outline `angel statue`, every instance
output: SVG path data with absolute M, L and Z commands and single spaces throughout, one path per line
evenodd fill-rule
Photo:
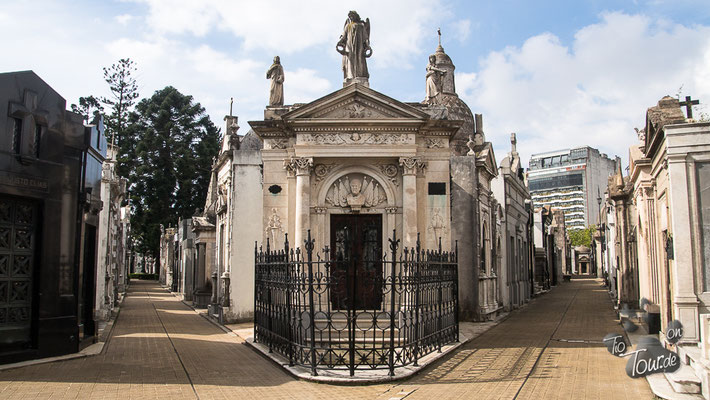
M 370 32 L 370 22 L 368 17 L 363 23 L 357 11 L 350 11 L 344 25 L 344 30 L 336 46 L 336 51 L 343 55 L 342 63 L 342 67 L 344 74 L 344 84 L 350 83 L 357 78 L 366 78 L 362 81 L 366 82 L 369 77 L 366 60 L 372 55 L 372 51 L 369 40 Z

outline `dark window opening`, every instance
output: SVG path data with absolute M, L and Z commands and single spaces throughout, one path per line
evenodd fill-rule
M 446 186 L 445 182 L 432 182 L 428 183 L 428 194 L 431 195 L 445 195 L 446 193 Z
M 268 189 L 270 193 L 275 194 L 277 194 L 281 192 L 282 190 L 281 186 L 279 185 L 271 185 Z
M 22 124 L 22 119 L 17 118 L 13 118 L 14 121 L 13 140 L 12 144 L 14 153 L 16 154 L 20 154 L 21 150 Z
M 33 143 L 34 156 L 39 159 L 40 152 L 40 148 L 42 133 L 43 129 L 41 125 L 36 125 L 35 128 L 34 145 Z

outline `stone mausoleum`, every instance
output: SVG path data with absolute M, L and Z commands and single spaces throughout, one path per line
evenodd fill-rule
M 521 288 L 529 284 L 529 263 L 510 260 L 512 267 L 502 265 L 498 235 L 507 238 L 509 229 L 502 222 L 490 183 L 499 173 L 491 143 L 485 140 L 482 115 L 475 115 L 455 92 L 454 65 L 440 43 L 426 67 L 424 102 L 402 102 L 370 88 L 365 59 L 373 53 L 369 46 L 369 21 L 352 24 L 348 22 L 337 48 L 343 55 L 344 87 L 306 104 L 284 105 L 285 78 L 278 56 L 266 75 L 271 81 L 271 92 L 263 120 L 248 122 L 252 129 L 245 135 L 239 135 L 237 116 L 225 116 L 226 133 L 215 165 L 205 209 L 199 217 L 201 235 L 214 239 L 214 260 L 198 251 L 195 275 L 202 280 L 194 289 L 203 293 L 211 289 L 210 314 L 227 321 L 252 319 L 254 315 L 255 248 L 285 249 L 285 245 L 302 250 L 310 231 L 317 257 L 348 253 L 355 260 L 348 268 L 348 276 L 382 275 L 388 264 L 356 261 L 388 252 L 393 233 L 399 241 L 398 257 L 406 247 L 458 252 L 458 320 L 483 320 L 495 318 L 504 308 L 503 293 L 508 291 L 503 272 L 516 267 L 515 276 L 521 277 Z M 379 309 L 380 294 L 372 298 L 366 284 L 361 281 L 353 302 L 369 309 Z M 360 60 L 352 60 L 347 46 L 365 46 Z M 515 301 L 521 305 L 530 297 L 529 290 Z M 520 244 L 519 257 L 524 258 L 526 242 Z M 525 221 L 512 229 L 527 226 Z

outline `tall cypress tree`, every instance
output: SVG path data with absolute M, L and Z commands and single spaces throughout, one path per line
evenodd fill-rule
M 195 209 L 203 206 L 208 188 L 212 158 L 218 154 L 220 135 L 219 130 L 211 121 L 200 104 L 193 102 L 192 96 L 182 94 L 176 89 L 170 86 L 156 92 L 151 98 L 140 101 L 128 120 L 126 135 L 137 139 L 131 168 L 128 173 L 133 209 L 132 229 L 140 243 L 140 251 L 158 256 L 159 248 L 160 225 L 176 224 L 178 219 L 192 216 Z

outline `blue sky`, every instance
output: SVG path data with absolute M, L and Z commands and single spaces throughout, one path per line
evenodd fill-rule
M 7 2 L 0 10 L 0 34 L 5 40 L 0 72 L 33 69 L 72 104 L 79 96 L 108 94 L 101 69 L 126 56 L 136 61 L 142 98 L 169 84 L 192 96 L 206 108 L 213 121 L 221 126 L 222 117 L 228 112 L 230 96 L 235 98 L 234 113 L 240 117 L 241 134 L 249 130 L 246 121 L 260 119 L 269 94 L 265 73 L 274 55 L 280 56 L 286 72 L 285 103 L 311 101 L 341 87 L 340 55 L 334 49 L 348 10 L 353 9 L 371 20 L 373 56 L 369 60 L 371 88 L 403 101 L 421 101 L 424 97 L 424 74 L 427 58 L 437 47 L 436 27 L 441 27 L 444 47 L 455 63 L 457 91 L 475 113 L 484 113 L 486 138 L 493 142 L 498 161 L 509 151 L 509 132 L 518 133 L 518 148 L 526 166 L 529 154 L 579 145 L 589 145 L 626 160 L 629 146 L 637 142 L 633 128 L 643 126 L 645 110 L 664 95 L 688 94 L 710 104 L 710 4 L 707 0 L 637 1 L 446 1 L 442 0 L 360 1 L 347 2 L 319 1 L 137 0 L 68 2 L 35 0 Z M 702 104 L 695 115 L 709 110 Z

